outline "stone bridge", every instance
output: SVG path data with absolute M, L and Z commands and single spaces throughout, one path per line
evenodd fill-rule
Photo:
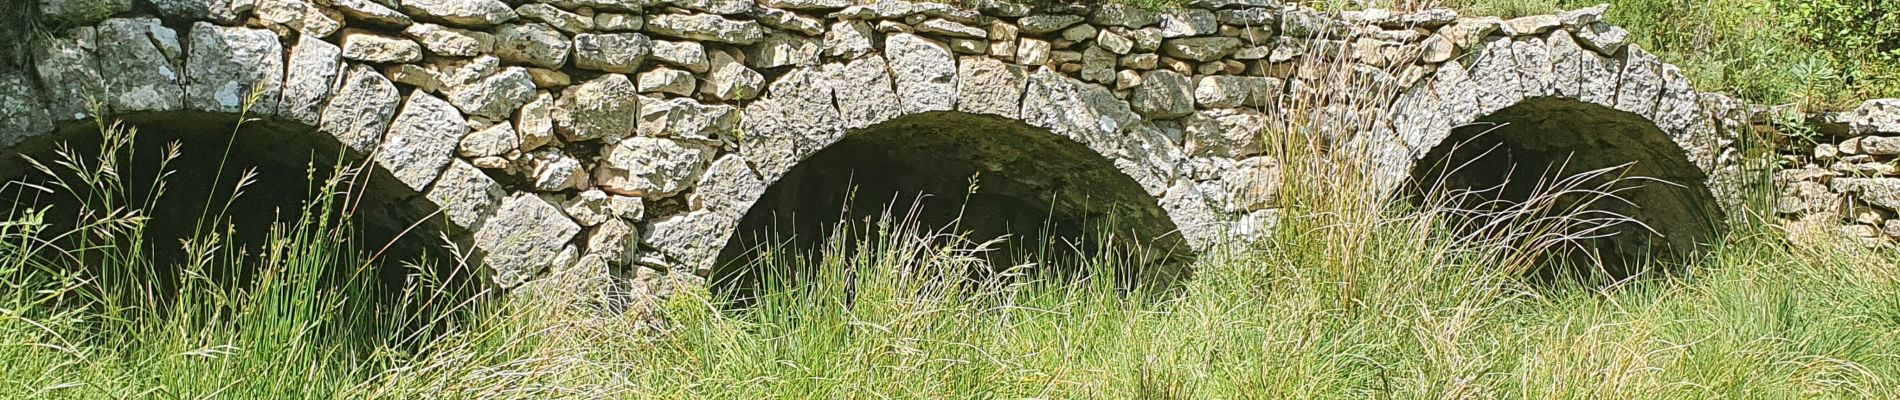
M 1734 141 L 1747 127 L 1750 107 L 1728 96 L 1695 91 L 1679 69 L 1626 42 L 1626 31 L 1599 21 L 1603 7 L 1513 19 L 1461 16 L 1451 11 L 1326 13 L 1267 0 L 1194 0 L 1176 11 L 974 0 L 972 8 L 882 0 L 423 0 L 36 0 L 51 34 L 32 37 L 30 65 L 0 71 L 0 146 L 11 160 L 92 131 L 90 98 L 112 116 L 148 125 L 234 120 L 254 92 L 255 140 L 267 148 L 314 149 L 365 162 L 381 180 L 382 211 L 411 221 L 425 217 L 484 256 L 492 279 L 506 287 L 558 268 L 583 268 L 646 283 L 662 277 L 703 279 L 751 233 L 772 229 L 783 215 L 835 213 L 854 187 L 878 202 L 916 197 L 969 199 L 973 221 L 1009 212 L 1082 224 L 1111 220 L 1143 247 L 1200 251 L 1227 241 L 1256 238 L 1275 221 L 1281 132 L 1318 117 L 1359 122 L 1320 129 L 1330 151 L 1354 153 L 1384 194 L 1430 182 L 1480 187 L 1504 185 L 1511 172 L 1575 171 L 1633 163 L 1633 173 L 1671 182 L 1635 192 L 1633 213 L 1657 231 L 1632 233 L 1665 244 L 1649 251 L 1679 252 L 1709 238 L 1739 171 Z

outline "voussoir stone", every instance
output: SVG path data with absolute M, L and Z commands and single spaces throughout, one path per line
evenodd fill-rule
M 666 198 L 688 189 L 707 167 L 714 153 L 710 148 L 668 138 L 634 136 L 620 141 L 604 149 L 600 163 L 595 172 L 595 181 L 605 191 L 616 194 L 654 199 Z
M 41 105 L 41 97 L 32 85 L 31 80 L 23 70 L 0 71 L 0 148 L 9 148 L 27 139 L 48 133 L 53 130 L 52 120 Z
M 275 115 L 283 79 L 284 69 L 282 48 L 275 35 L 269 31 L 260 29 L 228 28 L 201 22 L 192 26 L 190 55 L 187 59 L 187 103 L 190 108 L 210 112 L 235 113 L 243 109 L 248 101 L 253 103 L 251 109 L 254 115 Z
M 400 112 L 392 122 L 375 156 L 376 161 L 401 182 L 418 192 L 425 190 L 452 158 L 456 146 L 468 130 L 467 124 L 458 111 L 447 102 L 432 95 L 418 91 L 412 93 Z
M 636 33 L 624 33 L 620 34 L 577 34 L 574 39 L 574 63 L 577 68 L 616 73 L 631 73 L 637 70 L 648 55 L 652 46 L 652 41 L 644 35 Z
M 898 95 L 894 90 L 888 63 L 883 57 L 873 54 L 842 64 L 832 64 L 827 66 L 831 73 L 838 81 L 833 88 L 839 115 L 846 129 L 859 129 L 895 118 L 902 112 Z
M 341 143 L 355 151 L 366 154 L 377 144 L 388 127 L 400 104 L 400 95 L 395 85 L 370 66 L 355 66 L 350 68 L 348 76 L 332 99 L 324 109 L 319 130 L 334 137 Z
M 484 261 L 493 274 L 493 281 L 505 287 L 511 287 L 528 279 L 554 262 L 561 251 L 580 231 L 580 227 L 562 214 L 559 208 L 531 193 L 522 192 L 505 199 L 474 235 L 474 244 L 485 253 Z
M 896 91 L 902 100 L 902 107 L 906 114 L 934 111 L 948 111 L 953 109 L 956 98 L 956 61 L 947 45 L 918 36 L 898 33 L 887 36 L 885 46 L 894 78 Z
M 58 37 L 39 37 L 36 43 L 38 53 L 34 68 L 45 91 L 44 96 L 48 102 L 47 112 L 55 118 L 63 120 L 83 120 L 94 111 L 92 101 L 107 99 L 105 84 L 95 56 L 98 46 L 96 31 L 93 27 L 76 27 L 68 30 Z
M 506 195 L 506 191 L 494 180 L 476 167 L 462 160 L 452 160 L 424 197 L 436 204 L 452 223 L 472 231 L 478 231 L 497 205 Z
M 990 114 L 1013 119 L 1019 117 L 1023 93 L 1027 86 L 1028 70 L 1022 66 L 1009 64 L 986 57 L 973 56 L 962 58 L 958 64 L 958 92 L 957 107 L 959 111 L 978 114 Z
M 505 3 L 499 0 L 401 0 L 400 9 L 406 14 L 424 19 L 455 25 L 473 27 L 488 27 L 511 21 L 517 18 L 516 12 Z
M 636 115 L 640 106 L 637 87 L 623 74 L 608 74 L 565 89 L 556 104 L 554 114 L 557 129 L 563 137 L 570 141 L 582 141 L 603 138 L 621 138 L 629 136 L 634 132 Z
M 646 26 L 647 31 L 658 35 L 686 39 L 742 45 L 752 44 L 764 38 L 765 32 L 757 22 L 748 20 L 738 21 L 711 14 L 661 14 L 649 16 Z
M 172 111 L 184 106 L 184 90 L 183 49 L 174 30 L 163 26 L 157 18 L 115 18 L 106 20 L 98 26 L 99 49 L 98 54 L 99 69 L 104 79 L 108 100 L 104 102 L 117 112 Z

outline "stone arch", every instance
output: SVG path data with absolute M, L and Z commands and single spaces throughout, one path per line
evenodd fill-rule
M 471 121 L 498 98 L 492 95 L 465 96 L 398 85 L 373 65 L 345 59 L 339 46 L 310 36 L 299 36 L 294 45 L 284 46 L 279 34 L 268 30 L 196 22 L 178 30 L 155 17 L 105 18 L 95 26 L 71 27 L 34 43 L 36 66 L 0 72 L 0 96 L 30 102 L 6 113 L 7 132 L 0 139 L 9 159 L 42 151 L 50 144 L 90 134 L 94 99 L 101 115 L 179 137 L 223 145 L 240 115 L 250 119 L 234 141 L 240 156 L 256 161 L 278 161 L 276 173 L 303 174 L 305 162 L 329 163 L 339 156 L 364 168 L 353 208 L 378 230 L 409 235 L 416 245 L 440 249 L 443 236 L 474 254 L 437 254 L 436 261 L 453 262 L 459 257 L 491 267 L 482 271 L 485 278 L 509 287 L 534 273 L 529 265 L 553 259 L 579 230 L 553 205 L 530 194 L 509 194 L 497 180 L 455 155 L 465 136 L 499 125 Z M 306 192 L 297 187 L 292 193 L 266 193 L 262 196 L 297 196 Z M 191 148 L 192 152 L 217 152 L 218 148 Z
M 1588 242 L 1584 247 L 1601 251 L 1604 271 L 1617 278 L 1647 269 L 1653 259 L 1684 259 L 1715 239 L 1724 225 L 1725 199 L 1735 172 L 1717 139 L 1725 105 L 1718 96 L 1707 96 L 1693 90 L 1679 69 L 1634 46 L 1582 45 L 1566 30 L 1539 34 L 1489 36 L 1479 41 L 1463 62 L 1444 63 L 1423 83 L 1402 94 L 1395 104 L 1391 140 L 1372 149 L 1386 193 L 1410 196 L 1437 188 L 1502 188 L 1486 199 L 1521 200 L 1543 173 L 1563 176 L 1630 163 L 1622 174 L 1656 179 L 1660 182 L 1633 181 L 1620 184 L 1641 187 L 1624 193 L 1630 202 L 1599 201 L 1593 208 L 1631 217 L 1649 228 L 1626 223 L 1611 228 L 1617 236 Z
M 896 33 L 887 38 L 886 46 L 913 46 L 904 53 L 891 53 L 893 57 L 924 59 L 890 60 L 876 53 L 846 61 L 791 69 L 772 82 L 761 98 L 739 110 L 741 117 L 737 151 L 712 160 L 691 194 L 694 211 L 655 221 L 642 237 L 670 262 L 691 268 L 703 276 L 709 273 L 766 191 L 813 157 L 851 138 L 880 136 L 879 132 L 973 124 L 1041 143 L 1042 148 L 1063 150 L 1070 159 L 1092 158 L 1097 165 L 1113 168 L 1112 173 L 1095 173 L 1097 177 L 1118 179 L 1152 206 L 1142 211 L 1160 211 L 1145 232 L 1182 244 L 1186 252 L 1204 251 L 1231 228 L 1231 221 L 1212 207 L 1213 200 L 1185 174 L 1190 162 L 1176 141 L 1105 87 L 1076 80 L 1047 68 L 1024 67 L 979 56 L 954 57 L 940 44 L 926 42 L 902 44 L 916 37 Z M 907 68 L 904 64 L 942 66 L 934 69 Z

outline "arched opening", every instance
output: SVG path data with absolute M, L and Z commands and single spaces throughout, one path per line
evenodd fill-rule
M 1570 99 L 1531 98 L 1459 127 L 1422 159 L 1412 173 L 1415 205 L 1453 210 L 1454 223 L 1461 231 L 1510 229 L 1525 230 L 1546 243 L 1560 238 L 1539 263 L 1546 267 L 1531 272 L 1544 278 L 1565 275 L 1589 278 L 1622 279 L 1682 261 L 1716 238 L 1722 227 L 1717 203 L 1705 185 L 1706 176 L 1662 130 L 1642 116 Z
M 92 276 L 133 273 L 132 289 L 162 304 L 170 302 L 192 278 L 225 290 L 249 290 L 263 280 L 262 265 L 284 266 L 322 258 L 328 265 L 295 265 L 288 268 L 325 268 L 319 290 L 337 291 L 356 284 L 371 293 L 352 301 L 360 307 L 349 312 L 398 313 L 406 306 L 392 304 L 425 275 L 433 295 L 456 297 L 470 295 L 479 281 L 460 268 L 441 240 L 450 228 L 422 206 L 415 193 L 378 168 L 361 168 L 360 155 L 345 154 L 340 143 L 303 126 L 265 119 L 239 125 L 237 115 L 179 112 L 113 117 L 105 129 L 92 121 L 65 123 L 53 134 L 16 146 L 0 167 L 8 183 L 0 193 L 0 205 L 15 219 L 34 209 L 44 213 L 47 225 L 40 236 Z M 292 235 L 314 235 L 302 243 L 325 242 L 322 249 L 294 248 Z M 129 288 L 103 284 L 99 289 L 108 292 Z M 331 252 L 326 254 L 288 254 L 284 251 Z M 75 252 L 82 245 L 105 251 Z M 333 177 L 344 183 L 326 188 Z M 107 173 L 99 165 L 114 163 Z
M 854 132 L 803 160 L 771 185 L 747 213 L 715 262 L 711 279 L 714 290 L 741 301 L 760 284 L 765 252 L 774 252 L 780 259 L 821 260 L 828 242 L 851 243 L 881 224 L 912 223 L 917 230 L 964 235 L 968 243 L 1001 239 L 991 250 L 975 255 L 985 261 L 970 272 L 972 278 L 986 278 L 1003 269 L 1034 263 L 1034 276 L 1047 277 L 1086 272 L 1102 272 L 1100 261 L 1110 260 L 1118 285 L 1172 281 L 1183 276 L 1192 253 L 1167 214 L 1137 182 L 1122 173 L 1108 160 L 1083 145 L 1020 122 L 992 116 L 935 111 L 904 117 Z M 1096 265 L 1082 272 L 1084 262 Z

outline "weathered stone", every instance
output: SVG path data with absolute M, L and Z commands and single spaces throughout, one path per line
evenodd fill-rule
M 601 13 L 595 15 L 593 23 L 596 29 L 609 32 L 628 32 L 637 31 L 644 29 L 645 23 L 644 16 L 639 15 L 612 13 Z
M 103 77 L 108 98 L 105 102 L 112 110 L 122 113 L 178 110 L 184 106 L 184 91 L 183 50 L 174 31 L 161 25 L 157 18 L 115 18 L 103 21 L 98 28 L 98 66 Z
M 701 94 L 718 100 L 747 100 L 757 97 L 764 82 L 763 75 L 741 64 L 724 52 L 713 52 L 709 64 L 709 73 L 704 84 L 700 85 Z
M 514 20 L 518 16 L 507 4 L 499 0 L 401 0 L 401 9 L 405 14 L 425 20 L 434 21 L 453 25 L 473 27 L 489 27 Z
M 1270 208 L 1278 203 L 1278 191 L 1281 185 L 1281 170 L 1277 161 L 1270 157 L 1253 157 L 1238 161 L 1226 174 L 1221 176 L 1214 196 L 1222 206 L 1221 211 L 1229 213 L 1242 213 Z
M 319 4 L 331 6 L 353 19 L 361 20 L 376 25 L 400 27 L 409 25 L 413 23 L 412 18 L 405 14 L 371 0 L 317 0 Z
M 639 235 L 638 231 L 632 224 L 620 219 L 609 219 L 593 227 L 587 235 L 586 246 L 587 252 L 600 257 L 610 265 L 622 266 L 629 265 L 634 261 Z
M 612 195 L 597 189 L 583 190 L 562 203 L 562 208 L 570 218 L 584 226 L 596 226 L 610 219 L 639 220 L 644 218 L 644 201 L 635 197 Z
M 1626 44 L 1629 38 L 1629 33 L 1622 28 L 1598 21 L 1579 28 L 1574 32 L 1574 37 L 1578 43 L 1605 56 L 1613 56 Z
M 1125 68 L 1131 68 L 1139 70 L 1151 70 L 1157 67 L 1160 58 L 1157 55 L 1148 53 L 1142 54 L 1134 54 L 1119 58 L 1119 65 Z
M 358 33 L 345 34 L 341 53 L 345 59 L 374 63 L 408 63 L 422 61 L 422 48 L 414 41 L 368 33 Z
M 987 38 L 988 32 L 983 29 L 941 19 L 931 19 L 915 26 L 918 33 L 963 38 Z
M 956 98 L 956 64 L 951 51 L 943 44 L 910 34 L 893 34 L 886 37 L 885 50 L 890 59 L 896 90 L 900 97 L 905 114 L 933 111 L 948 111 L 953 109 Z
M 536 89 L 532 78 L 525 69 L 518 67 L 507 67 L 500 72 L 475 82 L 449 88 L 446 92 L 449 102 L 467 114 L 497 118 L 505 118 L 534 97 Z
M 1598 4 L 1600 5 L 1580 9 L 1557 12 L 1556 17 L 1563 26 L 1574 30 L 1594 23 L 1600 21 L 1602 16 L 1609 9 L 1608 4 Z
M 485 255 L 484 263 L 492 270 L 492 280 L 504 287 L 511 287 L 528 279 L 554 262 L 563 247 L 579 233 L 580 227 L 565 217 L 557 207 L 531 193 L 518 193 L 505 199 L 492 215 L 474 235 L 474 243 Z
M 433 24 L 416 24 L 404 29 L 404 36 L 414 40 L 430 52 L 438 55 L 454 57 L 471 57 L 492 52 L 494 48 L 494 40 L 490 33 L 445 27 Z
M 807 154 L 841 137 L 844 130 L 838 105 L 849 103 L 839 101 L 832 88 L 846 86 L 832 82 L 834 69 L 822 69 L 793 69 L 772 83 L 768 91 L 770 95 L 747 106 L 740 127 L 744 133 L 738 142 L 740 154 L 752 162 L 760 173 L 772 180 L 784 173 Z
M 600 163 L 595 172 L 595 181 L 607 192 L 650 199 L 660 199 L 672 196 L 689 188 L 707 167 L 713 155 L 711 149 L 671 139 L 636 136 L 626 139 L 606 148 L 603 152 Z
M 755 21 L 737 21 L 710 14 L 661 14 L 649 16 L 646 27 L 647 31 L 658 35 L 685 39 L 743 45 L 753 44 L 764 38 L 765 32 Z
M 1186 77 L 1171 71 L 1156 70 L 1142 74 L 1143 85 L 1134 92 L 1131 104 L 1135 112 L 1151 118 L 1170 119 L 1188 115 L 1194 111 L 1194 94 L 1192 85 Z
M 1022 33 L 1037 35 L 1063 30 L 1083 21 L 1084 17 L 1073 15 L 1030 15 L 1018 21 Z
M 872 55 L 841 64 L 831 64 L 827 66 L 832 77 L 839 80 L 833 87 L 835 99 L 845 129 L 859 129 L 895 118 L 902 112 L 901 101 L 894 90 L 888 64 L 882 56 Z
M 572 77 L 563 72 L 555 70 L 540 68 L 525 68 L 535 86 L 539 88 L 558 88 L 568 86 L 572 84 Z
M 1280 90 L 1280 81 L 1274 78 L 1262 77 L 1228 76 L 1202 76 L 1196 80 L 1194 95 L 1197 105 L 1206 108 L 1262 107 L 1272 95 Z
M 980 39 L 972 39 L 954 38 L 950 40 L 949 46 L 955 54 L 972 55 L 979 55 L 986 54 L 988 50 L 988 43 Z
M 703 45 L 695 42 L 677 42 L 654 40 L 651 44 L 651 57 L 660 62 L 680 67 L 694 73 L 705 73 L 709 67 L 708 57 Z
M 1115 89 L 1119 91 L 1126 90 L 1141 86 L 1142 83 L 1139 71 L 1127 69 L 1116 71 Z
M 853 5 L 855 3 L 850 0 L 760 0 L 759 3 L 763 6 L 782 9 L 799 10 L 823 10 L 842 9 Z
M 738 224 L 735 218 L 722 213 L 701 210 L 665 217 L 652 222 L 642 232 L 641 242 L 678 263 L 676 272 L 687 275 L 710 271 L 720 248 L 725 244 Z
M 462 137 L 462 141 L 455 146 L 455 154 L 464 157 L 474 158 L 479 157 L 497 156 L 506 154 L 511 150 L 521 148 L 521 136 L 515 132 L 515 125 L 502 120 L 501 122 L 471 133 Z
M 436 71 L 445 87 L 455 87 L 477 83 L 481 80 L 492 76 L 501 71 L 501 60 L 496 57 L 484 55 L 468 59 L 438 59 L 427 67 Z
M 1856 196 L 1860 200 L 1872 205 L 1890 210 L 1900 210 L 1900 178 L 1856 178 L 1840 177 L 1832 180 L 1831 185 L 1834 191 Z
M 351 150 L 366 154 L 380 141 L 400 103 L 400 95 L 395 85 L 371 67 L 365 66 L 353 66 L 350 70 L 347 78 L 323 111 L 319 131 L 331 135 Z
M 255 0 L 255 8 L 256 24 L 274 31 L 281 36 L 288 36 L 287 33 L 293 31 L 302 33 L 302 36 L 328 37 L 342 28 L 344 21 L 340 12 L 316 6 L 307 0 Z
M 41 96 L 34 88 L 31 80 L 23 70 L 0 70 L 0 148 L 10 148 L 25 140 L 50 133 L 54 128 L 51 119 L 42 106 Z
M 523 5 L 514 10 L 524 20 L 543 23 L 570 34 L 579 34 L 594 30 L 594 18 L 566 11 L 547 4 L 532 3 Z
M 496 29 L 494 36 L 496 41 L 494 55 L 502 60 L 546 68 L 557 69 L 565 65 L 572 43 L 563 35 L 548 25 L 535 23 L 504 25 Z
M 1505 21 L 1505 26 L 1510 31 L 1520 36 L 1529 35 L 1540 35 L 1558 28 L 1562 25 L 1558 16 L 1545 14 L 1545 15 L 1526 16 Z
M 555 133 L 555 101 L 551 93 L 544 92 L 537 92 L 533 100 L 522 106 L 514 115 L 514 126 L 520 137 L 520 150 L 525 151 L 534 150 L 553 141 Z
M 1123 55 L 1127 54 L 1132 51 L 1134 45 L 1133 41 L 1125 37 L 1106 31 L 1101 31 L 1097 36 L 1096 41 L 1098 45 L 1107 50 L 1116 54 Z
M 632 73 L 638 69 L 649 53 L 653 42 L 645 36 L 637 33 L 625 33 L 621 34 L 577 34 L 574 39 L 574 63 L 577 68 L 616 73 Z
M 240 15 L 249 11 L 254 2 L 247 0 L 149 0 L 149 4 L 158 11 L 161 16 L 169 20 L 194 21 L 207 21 L 222 24 L 233 24 L 240 21 Z
M 1859 149 L 1861 153 L 1872 155 L 1900 155 L 1900 137 L 1878 136 L 1864 136 L 1859 142 Z
M 1192 115 L 1182 121 L 1186 131 L 1184 147 L 1189 156 L 1215 156 L 1233 158 L 1241 158 L 1262 154 L 1265 150 L 1265 140 L 1263 133 L 1269 121 L 1268 117 L 1260 112 L 1244 108 L 1210 110 Z
M 861 21 L 843 21 L 833 23 L 825 35 L 824 40 L 827 55 L 848 58 L 853 58 L 874 51 L 873 45 L 871 41 L 872 29 L 869 25 Z
M 710 105 L 701 104 L 689 98 L 659 99 L 642 99 L 637 124 L 637 132 L 642 136 L 679 138 L 703 141 L 713 141 L 731 136 L 738 124 L 740 115 L 732 106 L 720 104 Z
M 528 180 L 532 190 L 544 192 L 557 192 L 590 186 L 588 179 L 588 173 L 579 160 L 557 148 L 550 147 L 541 149 L 531 153 L 528 158 L 529 170 Z
M 1057 43 L 1079 43 L 1094 38 L 1098 30 L 1092 26 L 1086 25 L 1078 25 L 1062 31 L 1061 38 Z M 1069 47 L 1065 45 L 1059 45 L 1056 47 Z
M 375 160 L 401 182 L 417 192 L 423 192 L 452 158 L 453 152 L 459 141 L 467 132 L 467 123 L 450 103 L 425 93 L 413 92 L 405 103 L 401 113 L 396 116 L 375 155 Z
M 809 66 L 818 64 L 822 48 L 818 39 L 783 33 L 773 33 L 758 43 L 744 48 L 745 64 L 754 68 L 774 68 L 786 66 Z
M 88 26 L 113 15 L 131 11 L 134 3 L 130 0 L 27 0 L 38 1 L 38 8 L 41 18 L 45 21 L 66 26 Z
M 1866 101 L 1851 112 L 1848 118 L 1851 131 L 1855 134 L 1879 134 L 1900 135 L 1900 99 L 1876 99 Z
M 1162 45 L 1163 52 L 1171 57 L 1202 62 L 1206 62 L 1218 60 L 1231 54 L 1240 48 L 1242 42 L 1239 38 L 1225 37 L 1201 37 L 1197 38 L 1172 39 L 1164 41 Z
M 95 54 L 98 48 L 96 31 L 90 27 L 80 27 L 67 30 L 62 37 L 40 37 L 37 46 L 39 50 L 34 64 L 40 83 L 44 86 L 48 109 L 46 111 L 54 118 L 62 120 L 83 120 L 93 113 L 93 100 L 103 101 L 107 99 L 106 87 Z M 81 6 L 74 4 L 62 4 L 68 7 Z
M 440 73 L 428 68 L 412 64 L 398 64 L 385 67 L 382 70 L 385 76 L 394 83 L 411 86 L 421 91 L 433 93 L 440 92 L 445 86 Z
M 1113 26 L 1119 26 L 1129 28 L 1139 28 L 1159 23 L 1160 17 L 1156 13 L 1138 6 L 1112 3 L 1099 6 L 1089 18 L 1089 22 L 1096 25 Z
M 775 9 L 764 9 L 757 18 L 758 22 L 769 28 L 795 32 L 808 36 L 818 36 L 824 33 L 825 24 L 817 19 L 803 16 L 787 11 Z
M 1251 8 L 1249 9 L 1237 9 L 1221 10 L 1216 12 L 1216 17 L 1219 23 L 1224 24 L 1248 27 L 1275 27 L 1280 25 L 1278 15 L 1273 9 L 1263 8 Z
M 690 72 L 662 67 L 637 75 L 637 88 L 640 93 L 668 93 L 680 96 L 690 96 L 696 88 L 695 78 Z
M 474 166 L 461 160 L 452 160 L 432 188 L 425 194 L 425 198 L 436 204 L 451 223 L 472 231 L 478 231 L 506 193 L 498 183 Z
M 605 138 L 622 138 L 632 135 L 635 127 L 635 117 L 640 105 L 638 99 L 636 86 L 622 74 L 607 74 L 564 90 L 557 101 L 554 113 L 557 130 L 567 141 L 581 141 Z
M 1160 16 L 1160 23 L 1161 35 L 1165 38 L 1176 38 L 1211 35 L 1218 32 L 1219 24 L 1214 13 L 1209 10 L 1188 8 L 1175 10 L 1164 13 Z
M 742 215 L 765 192 L 766 186 L 760 177 L 754 172 L 743 158 L 737 155 L 726 155 L 713 162 L 697 184 L 691 201 L 696 209 L 702 209 L 734 215 Z
M 1114 69 L 1117 58 L 1113 53 L 1098 46 L 1091 46 L 1084 50 L 1082 59 L 1083 67 L 1081 74 L 1082 80 L 1100 83 L 1108 83 L 1114 81 Z
M 958 111 L 976 114 L 989 114 L 1014 119 L 1020 114 L 1022 96 L 1027 84 L 1028 72 L 1024 67 L 1005 63 L 985 57 L 963 57 L 958 63 L 957 91 L 958 97 L 956 102 Z
M 1051 44 L 1045 41 L 1035 39 L 1023 38 L 1019 46 L 1015 57 L 1018 64 L 1027 65 L 1039 65 L 1047 63 L 1050 59 L 1051 53 Z

